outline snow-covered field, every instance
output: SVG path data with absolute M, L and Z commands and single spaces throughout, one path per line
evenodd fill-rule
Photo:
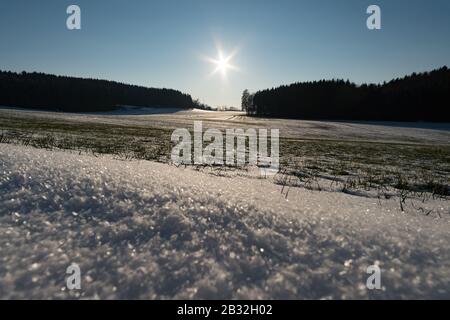
M 450 298 L 450 218 L 445 214 L 439 219 L 416 212 L 400 212 L 397 201 L 354 196 L 335 192 L 315 192 L 293 187 L 287 199 L 280 192 L 281 187 L 271 181 L 249 176 L 222 177 L 203 172 L 147 161 L 120 161 L 108 156 L 97 157 L 68 152 L 43 150 L 0 143 L 0 298 L 139 298 L 143 299 L 166 298 L 405 298 Z M 66 269 L 72 262 L 80 265 L 82 277 L 81 291 L 66 290 Z M 377 263 L 381 268 L 382 290 L 367 290 L 366 285 L 366 267 Z M 448 213 L 448 201 L 429 200 L 425 206 Z M 430 139 L 445 138 L 446 132 L 436 131 Z
M 20 119 L 24 122 L 30 120 L 46 122 L 66 122 L 72 124 L 102 124 L 139 127 L 143 128 L 152 127 L 173 129 L 178 128 L 192 128 L 194 121 L 203 121 L 204 128 L 214 128 L 221 129 L 234 128 L 275 128 L 280 129 L 280 136 L 295 139 L 326 139 L 344 141 L 368 141 L 410 143 L 441 143 L 450 144 L 450 123 L 408 123 L 386 122 L 356 122 L 334 121 L 318 121 L 283 119 L 274 119 L 246 117 L 244 113 L 231 111 L 223 112 L 215 112 L 200 110 L 165 109 L 151 108 L 134 110 L 130 108 L 109 113 L 76 114 L 0 107 L 0 118 L 11 118 Z

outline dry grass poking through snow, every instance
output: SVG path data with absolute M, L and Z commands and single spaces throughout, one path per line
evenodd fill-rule
M 400 134 L 387 127 L 386 131 L 391 133 L 396 141 L 378 141 L 368 141 L 355 137 L 336 141 L 335 136 L 338 132 L 330 132 L 330 136 L 321 139 L 311 138 L 302 139 L 284 136 L 283 131 L 292 132 L 292 124 L 281 129 L 281 173 L 276 182 L 282 185 L 285 196 L 289 196 L 290 187 L 305 187 L 309 189 L 335 191 L 364 196 L 371 195 L 380 198 L 397 198 L 398 206 L 403 210 L 414 210 L 429 215 L 441 215 L 441 212 L 428 211 L 422 206 L 411 207 L 409 199 L 420 199 L 424 202 L 436 198 L 448 201 L 450 194 L 450 144 L 445 139 L 446 135 L 445 131 L 429 130 L 431 138 L 425 143 L 426 136 L 423 129 L 417 129 L 420 134 L 412 137 L 406 136 L 403 143 L 397 141 Z M 189 112 L 184 116 L 162 115 L 158 117 L 143 118 L 149 120 L 144 125 L 136 120 L 136 116 L 120 121 L 121 117 L 68 115 L 48 113 L 25 113 L 17 111 L 0 112 L 0 143 L 9 143 L 53 150 L 57 149 L 70 150 L 94 155 L 109 154 L 121 159 L 136 159 L 151 160 L 169 163 L 172 144 L 170 140 L 172 129 L 184 117 L 190 118 Z M 250 119 L 240 116 L 226 120 L 227 125 L 248 127 L 254 125 L 268 126 L 271 120 Z M 216 120 L 208 122 L 208 117 L 215 114 L 210 112 L 203 115 L 204 119 L 200 117 L 201 113 L 193 113 L 197 120 L 205 120 L 205 128 L 217 124 Z M 322 132 L 332 131 L 333 127 L 328 123 L 322 123 Z M 312 130 L 318 130 L 320 122 L 309 124 Z M 214 168 L 213 175 L 221 174 L 222 168 Z M 431 139 L 441 139 L 431 144 Z M 384 140 L 389 140 L 389 136 L 382 136 Z M 325 133 L 316 133 L 317 137 Z M 274 125 L 281 125 L 273 120 Z M 360 129 L 368 130 L 367 126 Z

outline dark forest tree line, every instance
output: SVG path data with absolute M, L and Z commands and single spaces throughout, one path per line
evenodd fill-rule
M 259 91 L 254 94 L 245 91 L 242 98 L 242 107 L 249 115 L 276 117 L 311 119 L 350 120 L 418 121 L 450 122 L 450 71 L 447 66 L 433 71 L 411 75 L 382 84 L 369 84 L 357 85 L 349 81 L 339 80 L 326 80 L 310 82 L 296 83 L 286 86 Z
M 171 89 L 163 89 L 149 88 L 104 80 L 90 79 L 51 75 L 40 73 L 17 73 L 0 71 L 0 106 L 6 106 L 74 112 L 86 112 L 114 110 L 118 106 L 125 105 L 147 107 L 167 107 L 192 108 L 197 106 L 190 95 Z

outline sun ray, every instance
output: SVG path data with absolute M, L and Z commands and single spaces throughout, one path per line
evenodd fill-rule
M 230 54 L 226 55 L 218 45 L 217 51 L 218 50 L 216 58 L 207 57 L 203 57 L 206 61 L 214 65 L 215 67 L 211 73 L 210 76 L 212 76 L 216 74 L 220 74 L 224 80 L 225 79 L 226 79 L 228 72 L 228 71 L 232 70 L 235 71 L 239 71 L 239 68 L 235 65 L 231 63 L 231 61 L 234 57 L 236 55 L 237 51 L 236 49 L 231 52 Z

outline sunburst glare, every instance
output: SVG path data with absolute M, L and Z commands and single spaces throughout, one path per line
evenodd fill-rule
M 205 57 L 207 61 L 214 65 L 214 68 L 210 75 L 211 76 L 215 75 L 216 74 L 220 74 L 224 80 L 227 78 L 228 73 L 230 70 L 239 71 L 239 68 L 231 63 L 237 51 L 235 50 L 231 53 L 227 55 L 221 50 L 223 49 L 218 48 L 217 51 L 217 58 Z

